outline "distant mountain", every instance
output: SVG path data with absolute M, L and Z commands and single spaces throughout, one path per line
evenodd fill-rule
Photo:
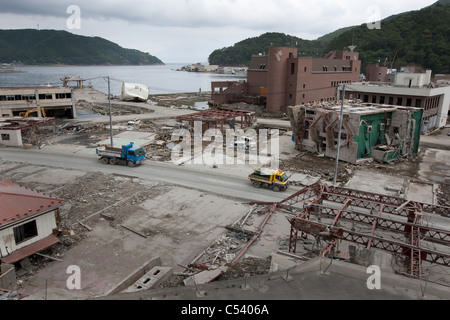
M 74 65 L 145 65 L 164 64 L 161 60 L 147 53 L 132 49 L 125 49 L 114 43 L 99 37 L 89 37 L 76 35 L 66 31 L 48 30 L 20 29 L 22 30 L 0 30 L 0 62 L 5 63 L 10 63 L 15 61 L 27 65 L 61 64 Z
M 300 56 L 323 56 L 330 51 L 339 50 L 349 50 L 348 46 L 353 43 L 360 54 L 364 71 L 367 64 L 380 63 L 395 67 L 411 65 L 432 69 L 434 73 L 450 73 L 450 22 L 450 0 L 441 0 L 421 10 L 402 13 L 391 16 L 381 21 L 381 29 L 369 29 L 367 24 L 339 29 L 312 41 L 302 39 L 281 33 L 266 33 L 258 37 L 250 38 L 237 43 L 232 46 L 213 51 L 208 58 L 210 64 L 226 66 L 247 66 L 253 54 L 268 52 L 269 46 L 294 46 L 298 48 Z
M 232 66 L 248 66 L 249 63 L 253 54 L 267 53 L 270 46 L 293 46 L 298 48 L 300 54 L 304 56 L 312 56 L 323 55 L 323 54 L 328 42 L 322 41 L 315 41 L 305 40 L 294 36 L 274 32 L 270 33 L 265 33 L 258 37 L 249 38 L 239 42 L 232 46 L 213 51 L 209 56 L 208 60 L 211 65 Z
M 382 63 L 386 62 L 387 66 L 397 68 L 402 66 L 413 65 L 426 69 L 430 69 L 435 73 L 450 73 L 450 23 L 450 0 L 441 0 L 430 6 L 417 11 L 413 11 L 389 17 L 381 21 L 381 29 L 369 29 L 366 24 L 353 28 L 337 37 L 327 46 L 326 51 L 346 49 L 352 42 L 357 46 L 356 51 L 360 52 L 360 58 L 363 63 L 363 71 L 367 64 Z

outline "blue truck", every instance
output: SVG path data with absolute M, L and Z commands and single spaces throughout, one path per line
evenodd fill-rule
M 120 148 L 115 148 L 106 146 L 102 147 L 98 147 L 96 150 L 97 155 L 101 158 L 98 159 L 104 164 L 109 164 L 114 165 L 118 164 L 125 165 L 132 167 L 139 165 L 144 161 L 146 156 L 145 152 L 142 147 L 134 146 L 134 142 L 130 142 L 128 145 L 124 145 Z

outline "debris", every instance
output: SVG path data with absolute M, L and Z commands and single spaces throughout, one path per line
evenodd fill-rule
M 57 261 L 62 262 L 63 260 L 50 256 L 42 254 L 43 253 L 36 253 L 36 254 L 45 258 L 46 258 Z
M 77 220 L 78 223 L 89 231 L 92 231 L 93 229 L 87 225 L 82 223 L 80 220 Z
M 122 225 L 121 225 L 122 227 L 128 230 L 141 236 L 145 238 L 147 238 L 147 236 L 129 227 Z

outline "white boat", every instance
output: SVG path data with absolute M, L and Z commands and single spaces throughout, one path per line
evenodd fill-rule
M 141 84 L 131 83 L 127 83 L 123 82 L 122 87 L 121 96 L 121 100 L 129 100 L 140 101 L 144 101 L 144 102 L 148 100 L 149 92 L 149 88 L 146 86 Z

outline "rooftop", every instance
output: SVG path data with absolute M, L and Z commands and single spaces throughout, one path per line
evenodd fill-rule
M 3 228 L 8 225 L 18 221 L 59 207 L 65 200 L 52 197 L 43 193 L 15 184 L 10 180 L 0 181 L 0 228 Z

